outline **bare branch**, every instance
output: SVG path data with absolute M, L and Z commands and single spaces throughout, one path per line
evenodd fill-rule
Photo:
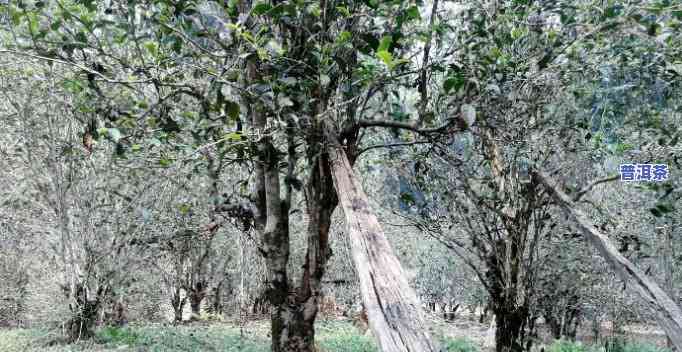
M 395 128 L 407 130 L 420 134 L 431 134 L 447 132 L 452 127 L 456 127 L 455 131 L 459 132 L 464 129 L 459 126 L 454 126 L 455 119 L 448 119 L 448 121 L 440 126 L 431 128 L 419 128 L 416 123 L 408 123 L 395 121 L 381 120 L 368 120 L 362 119 L 357 122 L 358 126 L 367 128 L 370 127 L 376 127 Z
M 595 186 L 602 183 L 605 183 L 617 180 L 621 177 L 618 175 L 612 175 L 614 176 L 609 176 L 604 178 L 598 179 L 593 181 L 586 186 L 584 187 L 573 197 L 573 201 L 575 202 L 579 201 L 581 197 L 587 193 Z

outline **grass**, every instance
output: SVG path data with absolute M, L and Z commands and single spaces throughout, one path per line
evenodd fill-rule
M 51 345 L 49 341 L 57 341 L 57 335 L 47 333 L 39 329 L 21 330 L 0 330 L 0 352 L 100 352 L 108 351 L 131 352 L 198 352 L 202 351 L 241 352 L 265 352 L 270 350 L 268 340 L 249 337 L 242 338 L 237 328 L 221 324 L 220 325 L 200 326 L 134 326 L 123 328 L 108 327 L 98 331 L 95 338 L 90 341 L 84 341 L 73 344 L 55 343 Z
M 35 329 L 26 329 L 0 330 L 0 352 L 108 352 L 112 351 L 125 352 L 197 352 L 201 351 L 242 352 L 264 352 L 270 350 L 265 323 L 251 326 L 243 338 L 240 334 L 239 328 L 228 324 L 216 323 L 209 325 L 205 324 L 174 326 L 150 325 L 133 325 L 123 328 L 108 327 L 98 330 L 94 340 L 65 345 L 60 338 L 58 332 Z M 368 335 L 361 335 L 351 323 L 341 321 L 319 321 L 316 327 L 316 343 L 320 350 L 326 352 L 378 352 L 372 337 Z M 618 341 L 608 344 L 608 349 L 603 346 L 589 346 L 574 342 L 557 340 L 546 350 L 550 352 L 669 352 L 669 350 L 652 345 Z M 441 339 L 444 352 L 480 352 L 481 348 L 469 340 L 460 338 L 454 339 L 445 338 Z
M 548 348 L 548 352 L 672 352 L 668 349 L 659 347 L 651 344 L 632 342 L 619 338 L 615 338 L 608 341 L 604 344 L 600 346 L 596 346 L 584 345 L 578 342 L 575 342 L 563 340 L 557 340 Z

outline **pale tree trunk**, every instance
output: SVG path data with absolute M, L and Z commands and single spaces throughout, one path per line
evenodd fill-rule
M 602 256 L 613 268 L 623 281 L 630 283 L 651 309 L 655 312 L 658 323 L 664 330 L 677 350 L 682 350 L 682 309 L 652 280 L 631 262 L 617 251 L 615 247 L 606 236 L 598 231 L 591 223 L 583 212 L 577 208 L 569 196 L 559 189 L 554 181 L 542 172 L 535 172 L 536 179 L 544 185 L 569 218 L 574 221 L 584 235 L 598 250 Z
M 672 236 L 672 230 L 675 226 L 665 226 L 661 228 L 662 232 L 663 254 L 664 252 L 662 265 L 664 272 L 664 287 L 665 291 L 675 302 L 676 300 L 674 289 L 674 252 Z M 672 341 L 669 336 L 667 339 L 667 345 L 669 349 L 673 346 Z
M 410 287 L 404 271 L 393 251 L 376 217 L 371 211 L 367 197 L 354 173 L 344 150 L 332 134 L 327 132 L 328 142 L 331 142 L 328 150 L 335 189 L 343 209 L 349 234 L 353 258 L 359 277 L 362 300 L 367 311 L 370 328 L 382 352 L 412 351 L 433 351 L 437 350 L 426 330 L 426 326 L 422 315 L 420 303 L 414 290 Z

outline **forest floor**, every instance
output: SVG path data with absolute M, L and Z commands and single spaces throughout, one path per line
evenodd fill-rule
M 225 322 L 201 322 L 177 326 L 166 324 L 148 324 L 142 325 L 132 324 L 125 328 L 106 328 L 98 330 L 95 338 L 90 341 L 73 344 L 60 343 L 59 332 L 35 329 L 0 329 L 0 352 L 108 352 L 112 351 L 127 352 L 181 352 L 217 351 L 234 352 L 238 351 L 251 352 L 269 351 L 269 322 L 265 320 L 253 320 L 240 327 L 236 324 Z M 437 340 L 443 343 L 448 351 L 459 352 L 489 352 L 494 350 L 494 333 L 489 324 L 481 324 L 468 318 L 459 318 L 452 322 L 446 322 L 436 316 L 430 316 L 431 334 Z M 375 352 L 376 348 L 372 339 L 368 334 L 362 334 L 350 321 L 338 318 L 320 320 L 316 326 L 316 336 L 319 350 L 329 352 Z M 665 342 L 665 338 L 660 331 L 635 326 L 627 336 L 630 341 L 662 347 Z M 579 339 L 587 343 L 591 342 L 588 335 Z M 544 344 L 539 344 L 535 347 L 551 344 L 551 339 L 547 339 Z

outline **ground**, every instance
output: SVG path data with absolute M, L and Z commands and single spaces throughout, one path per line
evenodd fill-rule
M 98 330 L 97 337 L 91 341 L 74 344 L 61 343 L 59 330 L 21 329 L 0 329 L 0 352 L 106 352 L 110 351 L 125 352 L 184 352 L 215 351 L 234 352 L 238 351 L 251 352 L 269 351 L 269 325 L 267 320 L 253 320 L 241 327 L 237 324 L 229 322 L 201 322 L 177 326 L 166 324 L 133 324 L 124 328 L 105 328 Z M 488 352 L 493 350 L 493 335 L 490 327 L 471 320 L 462 318 L 452 322 L 446 322 L 432 315 L 429 320 L 431 327 L 431 334 L 451 352 Z M 375 352 L 376 348 L 371 337 L 358 331 L 351 321 L 336 318 L 320 320 L 317 325 L 317 336 L 318 350 L 326 352 Z M 645 352 L 664 352 L 656 346 L 662 346 L 665 340 L 659 331 L 632 332 L 629 337 L 637 341 L 647 342 L 651 347 Z M 563 352 L 563 350 L 548 348 L 549 352 Z M 638 352 L 642 349 L 636 349 L 629 352 Z M 546 345 L 550 346 L 550 341 L 546 340 Z

